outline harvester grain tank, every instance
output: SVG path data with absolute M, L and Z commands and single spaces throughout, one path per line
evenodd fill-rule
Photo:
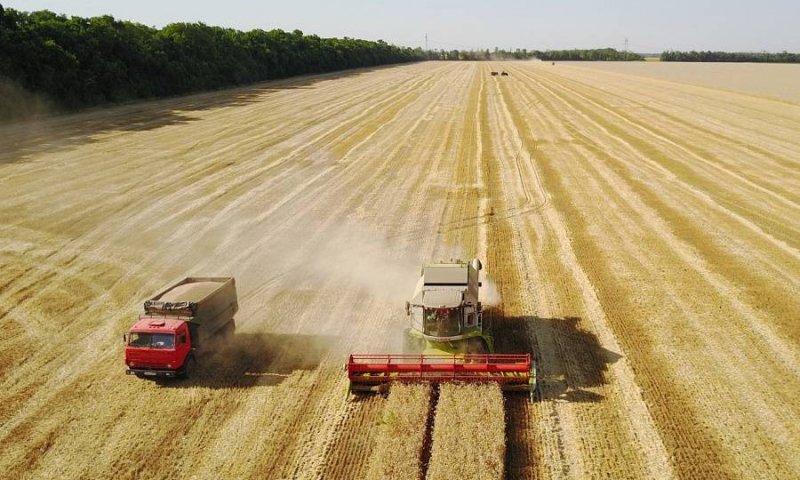
M 234 278 L 228 277 L 187 277 L 144 302 L 144 312 L 124 337 L 126 345 L 125 352 L 126 373 L 141 377 L 187 377 L 196 364 L 198 352 L 218 333 L 232 334 L 235 328 L 234 317 L 239 308 Z
M 479 297 L 481 262 L 475 259 L 471 262 L 454 261 L 430 264 L 423 267 L 412 300 L 406 303 L 406 312 L 410 319 L 410 326 L 405 332 L 405 352 L 395 354 L 351 354 L 346 365 L 351 392 L 369 392 L 384 391 L 392 382 L 498 382 L 505 391 L 526 391 L 533 397 L 536 390 L 536 364 L 530 353 L 495 353 L 494 337 L 490 321 L 485 317 Z

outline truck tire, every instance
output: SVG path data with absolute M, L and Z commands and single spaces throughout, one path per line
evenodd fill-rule
M 231 319 L 222 329 L 222 338 L 225 342 L 232 340 L 235 333 L 235 320 Z
M 190 356 L 186 361 L 182 371 L 179 376 L 180 378 L 185 379 L 189 379 L 196 365 L 196 361 L 194 356 Z

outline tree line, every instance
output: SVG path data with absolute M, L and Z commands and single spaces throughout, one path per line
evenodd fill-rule
M 800 54 L 783 51 L 778 53 L 760 52 L 734 52 L 712 51 L 665 51 L 660 56 L 660 61 L 691 62 L 738 62 L 761 63 L 800 63 Z
M 533 56 L 545 61 L 640 61 L 644 61 L 644 57 L 640 54 L 627 51 L 621 51 L 611 48 L 603 48 L 601 49 L 581 49 L 561 50 L 535 51 Z
M 494 48 L 494 51 L 486 50 L 446 50 L 427 52 L 427 59 L 444 60 L 506 60 L 511 59 L 524 60 L 535 58 L 546 61 L 642 61 L 646 59 L 640 54 L 627 51 L 619 51 L 612 48 L 588 49 L 552 50 L 543 51 L 539 50 L 516 49 L 512 51 Z M 695 51 L 666 51 L 660 54 L 660 61 L 705 62 L 750 62 L 773 63 L 800 63 L 800 54 L 783 51 L 778 53 L 760 52 L 751 53 L 747 52 Z
M 428 59 L 445 60 L 525 60 L 536 58 L 547 61 L 643 61 L 645 57 L 636 53 L 616 50 L 612 48 L 592 49 L 548 50 L 547 51 L 523 49 L 507 50 L 495 48 L 494 51 L 486 50 L 447 50 L 429 52 Z
M 496 47 L 494 50 L 484 49 L 458 50 L 460 49 L 444 50 L 434 50 L 426 52 L 427 59 L 432 60 L 458 60 L 477 61 L 500 60 L 526 60 L 531 58 L 531 53 L 526 49 L 504 50 Z
M 640 54 L 610 48 L 559 50 L 438 50 L 426 51 L 391 45 L 380 40 L 370 41 L 348 38 L 323 38 L 296 30 L 288 32 L 279 29 L 242 31 L 196 23 L 174 23 L 159 29 L 106 16 L 88 18 L 60 15 L 49 11 L 23 12 L 0 6 L 0 96 L 0 119 L 13 116 L 4 105 L 19 86 L 26 95 L 31 93 L 48 99 L 64 110 L 136 99 L 161 97 L 222 88 L 290 76 L 423 60 L 523 60 L 536 58 L 547 61 L 639 61 L 644 59 Z M 661 61 L 744 62 L 800 62 L 800 55 L 786 52 L 775 53 L 688 52 L 668 51 L 661 54 Z
M 202 23 L 174 23 L 159 29 L 128 21 L 119 21 L 110 16 L 87 18 L 59 15 L 49 11 L 22 12 L 0 6 L 0 76 L 17 84 L 28 92 L 45 95 L 61 108 L 72 109 L 112 102 L 175 95 L 299 75 L 422 60 L 427 57 L 421 50 L 394 46 L 381 41 L 370 41 L 348 38 L 322 38 L 299 31 L 287 32 L 279 29 L 243 31 L 206 25 Z

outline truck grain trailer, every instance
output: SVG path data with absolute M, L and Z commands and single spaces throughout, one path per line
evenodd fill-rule
M 424 265 L 412 299 L 406 303 L 406 312 L 410 319 L 410 328 L 405 330 L 404 353 L 352 353 L 345 366 L 350 383 L 350 392 L 382 392 L 393 382 L 427 382 L 432 383 L 455 382 L 467 383 L 471 382 L 498 383 L 503 390 L 528 392 L 533 400 L 537 390 L 537 370 L 535 360 L 530 353 L 496 353 L 494 335 L 490 319 L 485 319 L 479 298 L 481 262 L 476 258 L 470 262 L 454 261 Z
M 198 352 L 209 343 L 212 336 L 218 333 L 232 334 L 235 328 L 234 315 L 239 310 L 234 277 L 187 277 L 144 302 L 144 313 L 124 336 L 126 372 L 141 378 L 150 377 L 188 377 L 197 362 Z

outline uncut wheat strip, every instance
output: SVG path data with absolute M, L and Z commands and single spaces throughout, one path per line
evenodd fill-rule
M 427 480 L 500 479 L 504 477 L 504 463 L 506 447 L 504 406 L 502 393 L 498 384 L 483 385 L 443 384 L 440 388 L 433 429 L 431 457 L 427 476 Z
M 367 479 L 383 480 L 420 479 L 422 474 L 422 454 L 427 421 L 430 409 L 431 397 L 431 385 L 411 384 L 397 384 L 392 386 L 380 424 L 377 442 L 370 464 Z

